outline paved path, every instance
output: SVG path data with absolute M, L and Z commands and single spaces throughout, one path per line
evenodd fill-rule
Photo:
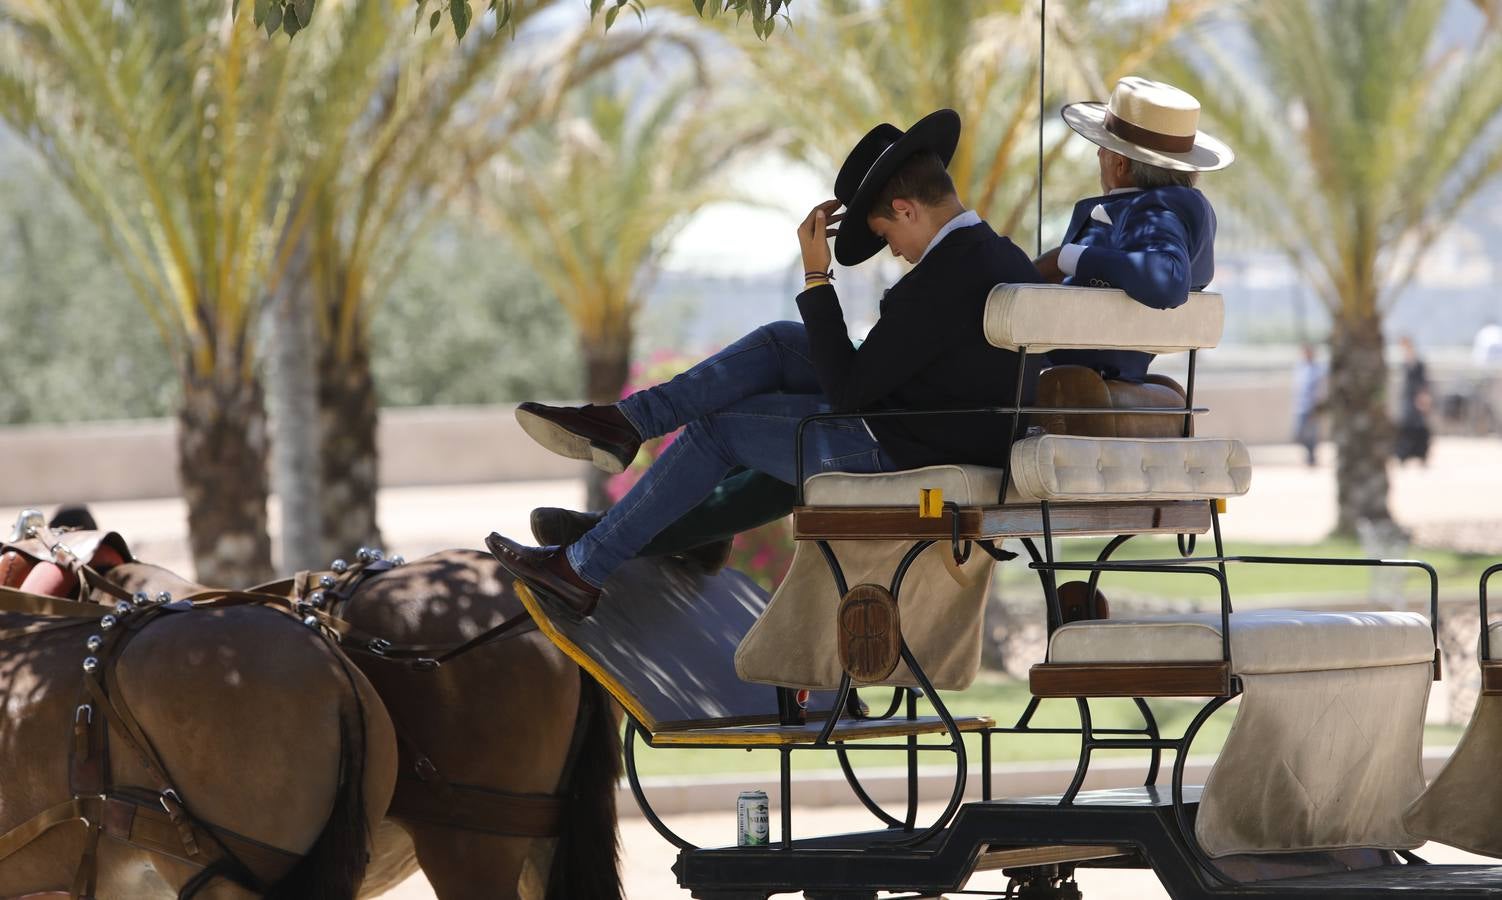
M 582 481 L 564 480 L 382 489 L 379 496 L 379 515 L 388 553 L 400 553 L 411 559 L 442 548 L 481 547 L 482 537 L 491 531 L 526 538 L 528 511 L 539 505 L 579 506 L 583 500 Z M 1502 533 L 1502 510 L 1496 503 L 1502 495 L 1502 439 L 1444 438 L 1436 441 L 1428 468 L 1413 466 L 1393 470 L 1392 509 L 1400 522 L 1428 534 L 1479 533 L 1491 540 Z M 1332 447 L 1321 447 L 1322 465 L 1308 469 L 1300 463 L 1299 449 L 1290 445 L 1253 448 L 1255 470 L 1250 494 L 1232 501 L 1224 524 L 1231 540 L 1316 542 L 1329 532 L 1336 519 Z M 185 574 L 189 569 L 184 503 L 176 499 L 94 503 L 96 516 L 103 526 L 122 532 L 140 557 Z M 16 510 L 0 510 L 0 521 L 13 521 Z M 270 517 L 275 529 L 277 511 L 274 502 Z
M 679 889 L 670 868 L 676 856 L 674 849 L 638 817 L 622 822 L 623 867 L 627 900 L 690 900 L 690 893 Z M 1151 872 L 1135 870 L 1086 870 L 1079 875 L 1084 900 L 1165 900 L 1168 896 Z M 734 839 L 734 801 L 731 797 L 725 814 L 704 814 L 669 817 L 670 826 L 691 841 L 717 845 Z M 874 820 L 860 808 L 827 808 L 796 812 L 796 823 L 810 833 L 831 833 L 870 828 Z M 384 896 L 380 900 L 432 900 L 434 894 L 419 874 Z M 1439 863 L 1496 862 L 1433 844 L 1418 851 L 1429 861 Z M 998 896 L 1005 891 L 1006 881 L 999 871 L 976 876 L 969 888 L 996 891 Z

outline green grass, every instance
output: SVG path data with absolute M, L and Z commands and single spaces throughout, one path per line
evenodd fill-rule
M 1286 602 L 1292 597 L 1321 599 L 1364 598 L 1369 592 L 1373 569 L 1361 567 L 1302 566 L 1251 564 L 1233 564 L 1228 567 L 1228 579 L 1233 599 L 1257 606 L 1267 601 Z M 1202 599 L 1213 605 L 1218 589 L 1214 580 L 1207 575 L 1109 572 L 1101 576 L 1101 590 L 1112 598 Z M 1480 572 L 1495 561 L 1493 557 L 1441 549 L 1415 548 L 1408 555 L 1433 565 L 1439 576 L 1442 596 L 1475 597 Z M 1227 555 L 1354 558 L 1364 556 L 1358 543 L 1350 540 L 1328 540 L 1312 545 L 1285 545 L 1227 541 Z M 1120 547 L 1113 560 L 1176 558 L 1178 553 L 1173 539 L 1139 537 Z M 1001 584 L 1008 595 L 1017 596 L 1039 589 L 1036 574 L 1019 561 L 1001 567 Z M 1102 540 L 1070 540 L 1058 542 L 1062 561 L 1092 561 L 1106 543 Z M 1414 603 L 1427 597 L 1427 574 L 1414 568 L 1403 579 L 1403 596 Z M 1213 555 L 1213 542 L 1203 536 L 1194 554 L 1198 556 Z M 1086 573 L 1061 573 L 1060 581 L 1088 577 Z
M 637 763 L 643 776 L 662 775 L 694 776 L 746 772 L 767 773 L 775 784 L 776 752 L 717 749 L 650 749 L 637 745 Z M 985 715 L 996 719 L 999 725 L 1011 725 L 1024 709 L 1030 696 L 1025 682 L 984 672 L 970 690 L 943 694 L 947 705 L 954 715 Z M 993 737 L 992 750 L 994 763 L 1071 760 L 1078 757 L 1079 738 L 1073 735 L 1048 735 L 1028 736 L 998 735 Z M 1140 728 L 1141 719 L 1130 700 L 1097 700 L 1091 702 L 1092 722 L 1096 728 Z M 1151 703 L 1163 735 L 1177 737 L 1202 705 L 1198 700 L 1159 700 Z M 1219 711 L 1203 728 L 1192 749 L 1194 755 L 1214 753 L 1222 745 L 1234 717 L 1235 703 Z M 1078 727 L 1078 715 L 1073 700 L 1045 700 L 1032 721 L 1038 727 Z M 794 752 L 794 769 L 827 769 L 839 766 L 834 754 L 827 751 Z M 904 765 L 903 753 L 860 752 L 852 754 L 862 768 Z M 1430 726 L 1426 731 L 1426 745 L 1445 746 L 1455 744 L 1462 729 L 1457 726 Z M 874 708 L 888 701 L 889 689 L 863 691 L 863 695 Z M 1098 759 L 1125 758 L 1146 759 L 1145 752 L 1117 751 L 1095 755 Z M 966 738 L 971 761 L 978 764 L 981 755 L 978 735 Z M 949 764 L 948 754 L 931 753 L 922 761 L 931 764 Z M 920 703 L 919 714 L 932 714 L 926 706 Z M 1165 754 L 1165 763 L 1171 762 L 1171 754 Z

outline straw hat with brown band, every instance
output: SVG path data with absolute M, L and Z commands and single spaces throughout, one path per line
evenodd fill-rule
M 1179 171 L 1211 171 L 1224 168 L 1234 161 L 1234 153 L 1226 144 L 1198 129 L 1200 105 L 1195 97 L 1170 85 L 1130 75 L 1118 82 L 1107 103 L 1079 102 L 1065 106 L 1061 114 L 1068 125 L 1085 138 L 1100 146 L 1134 160 L 1162 168 Z

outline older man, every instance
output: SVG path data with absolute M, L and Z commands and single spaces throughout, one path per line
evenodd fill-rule
M 1046 281 L 1121 289 L 1140 302 L 1155 308 L 1176 308 L 1213 279 L 1216 218 L 1208 199 L 1195 187 L 1199 173 L 1224 168 L 1235 159 L 1229 146 L 1198 130 L 1199 103 L 1193 96 L 1172 86 L 1130 76 L 1118 82 L 1108 102 L 1073 103 L 1063 109 L 1063 118 L 1075 131 L 1097 145 L 1102 194 L 1076 203 L 1064 244 L 1034 261 Z M 795 496 L 794 486 L 762 472 L 744 470 L 727 477 L 704 502 L 655 537 L 645 554 L 679 554 L 712 570 L 725 563 L 734 534 L 783 517 L 791 510 Z M 1075 350 L 1049 353 L 1049 363 L 1084 365 L 1109 378 L 1141 381 L 1154 356 L 1142 352 Z M 532 513 L 533 534 L 544 544 L 569 544 L 599 521 L 601 514 L 542 507 Z
M 1062 117 L 1077 133 L 1096 144 L 1102 194 L 1080 200 L 1075 206 L 1063 245 L 1035 260 L 1045 279 L 1084 286 L 1119 288 L 1142 304 L 1158 309 L 1182 306 L 1191 291 L 1202 290 L 1213 279 L 1216 218 L 1210 202 L 1196 186 L 1199 173 L 1225 168 L 1235 157 L 1227 145 L 1198 130 L 1199 103 L 1193 96 L 1170 85 L 1130 76 L 1119 81 L 1108 102 L 1073 103 L 1063 108 Z M 1154 356 L 1136 351 L 1067 350 L 1049 353 L 1050 363 L 1086 365 L 1108 378 L 1141 381 Z

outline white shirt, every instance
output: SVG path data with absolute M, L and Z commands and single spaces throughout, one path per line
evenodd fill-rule
M 1059 268 L 1065 275 L 1072 276 L 1076 273 L 1078 261 L 1086 246 L 1070 243 L 1062 246 L 1057 257 L 1057 264 Z M 1113 224 L 1105 210 L 1103 205 L 1098 205 L 1091 211 L 1090 218 L 1108 225 Z M 1137 187 L 1121 187 L 1107 191 L 1107 196 L 1140 191 Z
M 982 223 L 980 215 L 972 210 L 966 210 L 952 218 L 941 227 L 926 247 L 918 262 L 922 261 L 949 233 L 960 228 L 973 226 Z

